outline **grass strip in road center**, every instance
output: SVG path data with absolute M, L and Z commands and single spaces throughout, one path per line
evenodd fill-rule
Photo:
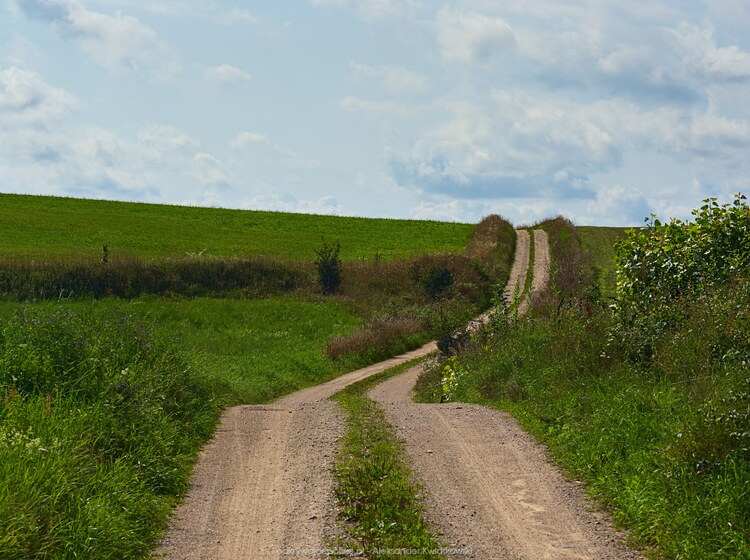
M 403 446 L 378 405 L 366 396 L 367 391 L 387 379 L 403 372 L 420 362 L 419 358 L 365 379 L 349 386 L 332 397 L 346 412 L 347 433 L 336 461 L 337 497 L 340 515 L 345 521 L 346 534 L 342 548 L 362 550 L 367 558 L 388 559 L 395 558 L 436 559 L 443 558 L 436 552 L 441 547 L 429 530 L 423 516 L 423 507 L 419 500 L 420 488 L 411 481 L 411 469 L 405 456 Z

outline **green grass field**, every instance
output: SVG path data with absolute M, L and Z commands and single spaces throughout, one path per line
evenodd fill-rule
M 158 333 L 169 339 L 196 371 L 227 383 L 231 392 L 225 396 L 228 402 L 261 403 L 290 392 L 322 382 L 341 372 L 325 353 L 328 338 L 348 334 L 362 322 L 342 304 L 331 300 L 318 301 L 277 298 L 258 300 L 217 299 L 211 298 L 172 299 L 150 297 L 131 300 L 112 299 L 90 300 L 73 300 L 65 303 L 49 302 L 34 304 L 34 308 L 51 312 L 61 309 L 104 318 L 123 313 L 139 316 Z M 18 303 L 0 301 L 0 321 L 10 319 L 19 307 Z
M 103 244 L 108 246 L 110 257 L 127 256 L 143 258 L 181 257 L 188 253 L 221 256 L 245 256 L 258 255 L 299 260 L 313 260 L 323 237 L 329 242 L 340 241 L 342 259 L 373 259 L 377 254 L 386 259 L 423 253 L 462 252 L 474 229 L 474 225 L 428 221 L 355 218 L 259 211 L 190 207 L 23 195 L 0 194 L 0 258 L 38 258 L 52 259 L 71 258 L 100 259 Z
M 626 231 L 631 228 L 609 227 L 579 226 L 577 228 L 583 242 L 584 249 L 592 255 L 594 264 L 600 271 L 600 288 L 605 297 L 614 296 L 615 280 L 615 261 L 614 244 L 624 237 Z
M 0 195 L 0 260 L 15 283 L 29 284 L 19 272 L 26 265 L 35 273 L 52 274 L 59 267 L 70 284 L 69 271 L 102 269 L 108 279 L 119 271 L 125 284 L 145 276 L 147 267 L 165 267 L 161 275 L 170 279 L 176 273 L 167 266 L 187 266 L 190 284 L 243 259 L 230 258 L 263 255 L 282 268 L 307 270 L 324 240 L 340 242 L 345 266 L 343 293 L 324 298 L 305 286 L 284 297 L 267 294 L 251 300 L 246 292 L 222 292 L 211 283 L 207 292 L 167 290 L 168 298 L 137 289 L 126 299 L 104 294 L 96 299 L 81 296 L 81 289 L 55 289 L 51 299 L 38 302 L 36 292 L 18 301 L 0 300 L 0 558 L 143 557 L 157 539 L 171 507 L 186 488 L 191 463 L 224 406 L 240 403 L 261 403 L 337 376 L 366 354 L 333 359 L 325 353 L 330 339 L 347 336 L 370 320 L 390 324 L 408 316 L 419 317 L 424 331 L 387 346 L 396 352 L 428 335 L 433 304 L 420 290 L 414 271 L 424 275 L 443 258 L 434 253 L 462 253 L 477 227 L 468 224 L 347 218 L 11 195 Z M 497 258 L 477 252 L 449 257 L 457 285 L 451 296 L 457 305 L 481 305 L 494 277 L 503 278 L 504 264 L 485 270 Z M 103 244 L 109 247 L 109 262 L 100 262 Z M 246 259 L 261 269 L 266 259 Z M 187 253 L 204 255 L 198 259 L 180 259 Z M 486 236 L 498 243 L 500 233 Z

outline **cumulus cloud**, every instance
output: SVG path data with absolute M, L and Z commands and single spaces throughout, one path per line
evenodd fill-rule
M 450 116 L 442 123 L 423 133 L 407 153 L 388 155 L 388 166 L 392 177 L 400 185 L 411 186 L 425 192 L 471 199 L 492 199 L 535 196 L 559 199 L 594 199 L 596 190 L 589 177 L 593 173 L 604 173 L 620 168 L 624 154 L 633 150 L 653 150 L 692 165 L 701 159 L 708 163 L 723 161 L 728 168 L 747 169 L 746 154 L 750 147 L 750 122 L 674 108 L 644 109 L 620 98 L 587 103 L 564 100 L 552 95 L 541 96 L 519 91 L 495 90 L 490 98 L 481 102 L 447 101 L 440 104 Z
M 713 80 L 728 81 L 746 81 L 750 79 L 750 52 L 742 50 L 736 44 L 725 47 L 719 47 L 716 43 L 713 29 L 709 27 L 701 28 L 688 22 L 683 22 L 675 29 L 669 31 L 683 52 L 683 59 L 688 68 L 702 76 Z
M 54 25 L 66 37 L 76 42 L 84 52 L 99 65 L 115 72 L 129 72 L 144 73 L 151 78 L 160 79 L 166 78 L 178 71 L 179 66 L 170 48 L 158 38 L 156 32 L 142 23 L 136 18 L 118 11 L 114 16 L 86 9 L 78 0 L 14 0 L 18 9 L 29 18 Z
M 226 64 L 222 64 L 218 66 L 206 68 L 204 72 L 204 77 L 207 81 L 215 83 L 225 87 L 230 87 L 242 85 L 251 81 L 251 76 L 239 68 Z
M 0 119 L 7 123 L 13 122 L 20 123 L 38 123 L 43 124 L 52 119 L 57 119 L 67 114 L 78 107 L 79 103 L 74 96 L 62 89 L 50 86 L 35 72 L 12 66 L 0 70 Z
M 3 170 L 3 176 L 11 183 L 23 184 L 29 191 L 99 197 L 151 200 L 182 200 L 187 193 L 230 188 L 233 180 L 222 161 L 205 151 L 198 142 L 183 131 L 170 126 L 156 125 L 142 128 L 134 137 L 128 137 L 98 126 L 83 126 L 59 128 L 25 128 L 21 130 L 0 130 L 0 166 Z
M 573 217 L 580 223 L 607 226 L 641 225 L 644 219 L 650 215 L 655 209 L 643 194 L 618 185 L 613 187 L 607 187 L 599 189 L 595 200 L 588 201 L 584 207 L 576 211 L 578 215 Z
M 501 55 L 506 54 L 513 50 L 516 43 L 516 34 L 508 23 L 499 17 L 492 17 L 476 12 L 462 12 L 443 7 L 437 14 L 434 25 L 439 48 L 442 56 L 445 60 L 469 63 L 484 63 L 489 62 Z
M 382 84 L 388 92 L 397 93 L 412 93 L 427 90 L 428 80 L 426 76 L 403 67 L 386 65 L 372 66 L 358 63 L 350 62 L 350 73 L 352 77 L 358 80 L 373 80 Z

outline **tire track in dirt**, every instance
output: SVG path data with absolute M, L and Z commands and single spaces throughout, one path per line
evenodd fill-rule
M 529 255 L 530 251 L 529 242 L 529 234 L 527 230 L 516 230 L 516 243 L 514 260 L 505 292 L 506 301 L 511 302 L 517 297 L 521 296 L 523 292 L 529 268 Z
M 425 502 L 429 523 L 441 533 L 443 542 L 462 556 L 485 560 L 638 559 L 642 556 L 624 546 L 624 536 L 614 530 L 606 515 L 590 511 L 591 503 L 585 499 L 576 484 L 565 480 L 560 470 L 551 463 L 544 447 L 533 440 L 510 415 L 480 405 L 459 403 L 441 404 L 418 404 L 411 402 L 411 391 L 421 370 L 418 366 L 373 388 L 368 395 L 383 406 L 388 420 L 406 444 L 407 455 L 417 477 L 428 491 Z M 534 277 L 530 297 L 542 290 L 549 280 L 549 253 L 546 233 L 535 229 Z M 519 293 L 517 287 L 525 282 L 523 245 L 519 244 L 513 269 L 506 293 Z M 525 299 L 518 312 L 525 311 L 529 298 Z M 528 243 L 525 258 L 528 267 Z
M 327 399 L 349 384 L 436 350 L 435 343 L 430 343 L 416 350 L 386 361 L 352 372 L 323 384 L 291 394 L 269 405 L 251 405 L 231 407 L 224 412 L 213 439 L 205 446 L 195 467 L 185 501 L 175 510 L 170 529 L 156 553 L 174 560 L 224 560 L 284 558 L 288 557 L 325 558 L 325 536 L 333 534 L 336 516 L 332 470 L 335 452 L 343 427 L 335 404 Z

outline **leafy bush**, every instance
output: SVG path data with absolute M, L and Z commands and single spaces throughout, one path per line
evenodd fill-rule
M 333 294 L 337 292 L 341 284 L 342 278 L 342 267 L 340 257 L 340 244 L 338 241 L 330 245 L 324 241 L 322 248 L 315 251 L 317 258 L 315 262 L 318 275 L 318 282 L 324 294 Z
M 734 203 L 719 205 L 715 198 L 706 199 L 702 207 L 693 211 L 694 221 L 685 223 L 676 218 L 665 224 L 654 218 L 645 220 L 648 228 L 630 231 L 625 239 L 616 246 L 618 260 L 617 283 L 617 306 L 620 313 L 637 315 L 668 308 L 675 299 L 724 283 L 735 274 L 750 269 L 750 210 L 743 195 L 736 195 Z
M 437 301 L 446 296 L 448 291 L 452 286 L 454 282 L 454 276 L 448 267 L 447 263 L 443 261 L 430 266 L 424 273 L 420 274 L 418 270 L 415 270 L 415 282 L 425 296 L 432 301 Z

